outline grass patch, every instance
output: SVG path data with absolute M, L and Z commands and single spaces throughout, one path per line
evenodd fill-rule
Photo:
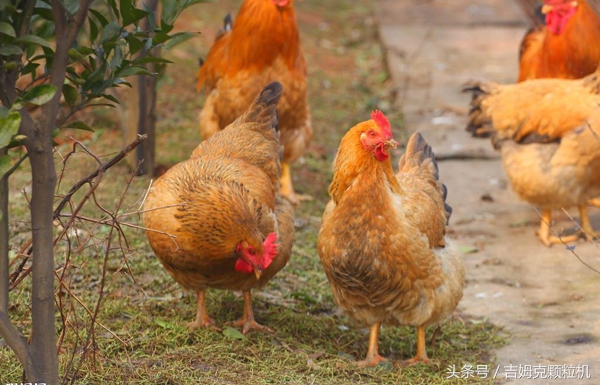
M 60 357 L 62 374 L 73 357 L 75 364 L 86 357 L 73 382 L 77 384 L 349 384 L 407 383 L 416 384 L 443 384 L 472 383 L 474 380 L 446 380 L 447 365 L 490 364 L 493 360 L 490 350 L 503 344 L 498 328 L 484 321 L 461 316 L 445 324 L 435 351 L 429 351 L 434 365 L 405 368 L 390 365 L 369 369 L 356 368 L 351 361 L 366 356 L 368 337 L 367 330 L 357 328 L 337 311 L 316 251 L 316 241 L 322 213 L 328 198 L 327 189 L 332 177 L 331 165 L 341 137 L 353 125 L 368 118 L 371 109 L 380 108 L 389 116 L 397 138 L 406 138 L 400 112 L 390 110 L 390 91 L 370 0 L 306 0 L 296 3 L 305 53 L 309 67 L 309 94 L 315 134 L 309 149 L 302 159 L 292 166 L 295 187 L 301 193 L 314 197 L 296 211 L 296 241 L 290 262 L 263 291 L 253 294 L 257 321 L 276 329 L 274 334 L 253 333 L 240 339 L 238 334 L 211 330 L 190 330 L 184 325 L 195 316 L 195 295 L 184 292 L 171 278 L 153 254 L 142 231 L 130 228 L 124 228 L 129 243 L 125 256 L 117 250 L 108 252 L 105 293 L 98 319 L 109 331 L 97 325 L 88 346 L 84 348 L 90 321 L 90 314 L 77 304 L 69 308 L 69 328 Z M 203 99 L 195 94 L 193 87 L 198 57 L 206 52 L 225 12 L 238 10 L 240 2 L 229 0 L 211 4 L 200 4 L 182 16 L 176 28 L 204 32 L 199 38 L 190 40 L 166 55 L 175 62 L 159 85 L 157 148 L 158 163 L 173 164 L 185 159 L 200 139 L 197 117 Z M 62 293 L 64 304 L 75 304 L 74 295 L 93 311 L 99 292 L 99 280 L 106 250 L 102 244 L 88 246 L 71 257 L 67 277 L 72 293 Z M 80 139 L 93 151 L 106 159 L 121 148 L 122 136 L 113 113 L 102 110 L 91 113 L 87 118 L 95 123 L 96 133 Z M 16 252 L 29 238 L 27 219 L 28 165 L 11 179 L 11 237 Z M 380 337 L 380 354 L 397 360 L 410 358 L 415 352 L 416 334 L 414 329 L 385 327 Z M 207 295 L 208 312 L 219 326 L 236 319 L 242 314 L 242 298 L 235 293 L 211 290 Z M 126 165 L 121 164 L 108 171 L 96 195 L 100 204 L 111 209 L 132 174 Z M 29 331 L 30 278 L 26 280 L 11 293 L 11 319 L 27 335 Z M 77 153 L 66 171 L 61 186 L 63 192 L 95 167 L 93 160 Z M 6 346 L 0 345 L 0 383 L 20 381 L 22 372 L 17 360 Z M 146 178 L 134 178 L 121 211 L 135 211 L 149 182 Z M 108 235 L 108 227 L 99 227 L 94 230 L 100 240 Z M 85 215 L 98 216 L 98 210 L 91 204 L 82 211 Z M 56 255 L 58 265 L 66 263 L 67 255 L 59 250 Z M 59 148 L 63 154 L 69 151 L 69 141 Z M 133 214 L 128 221 L 140 225 L 139 218 Z

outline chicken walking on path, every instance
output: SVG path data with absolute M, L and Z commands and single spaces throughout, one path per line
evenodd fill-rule
M 380 35 L 386 50 L 387 61 L 398 95 L 396 108 L 403 108 L 407 129 L 421 132 L 435 152 L 443 179 L 449 190 L 448 203 L 454 208 L 448 233 L 468 253 L 465 257 L 466 283 L 463 297 L 457 309 L 466 314 L 483 317 L 505 328 L 510 335 L 509 344 L 495 352 L 499 378 L 505 379 L 511 365 L 588 365 L 591 377 L 575 380 L 579 384 L 597 384 L 600 377 L 600 346 L 596 343 L 600 338 L 600 293 L 597 289 L 600 277 L 577 259 L 574 252 L 585 262 L 600 270 L 598 244 L 581 242 L 573 244 L 573 251 L 560 244 L 547 249 L 534 235 L 542 217 L 534 207 L 520 200 L 510 189 L 499 157 L 488 141 L 471 138 L 465 130 L 470 95 L 460 93 L 461 85 L 470 80 L 481 79 L 507 84 L 517 82 L 519 45 L 530 25 L 517 3 L 500 0 L 463 0 L 426 2 L 418 0 L 376 0 L 377 14 Z M 565 213 L 555 211 L 553 229 L 576 231 L 574 224 Z M 591 226 L 600 229 L 600 210 L 589 206 Z M 506 384 L 538 384 L 535 380 L 508 378 Z M 579 216 L 574 208 L 568 215 Z M 458 368 L 467 363 L 455 362 Z

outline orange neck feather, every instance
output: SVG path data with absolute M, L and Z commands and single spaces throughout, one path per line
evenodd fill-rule
M 272 64 L 280 56 L 291 71 L 301 68 L 302 56 L 300 48 L 299 32 L 297 27 L 295 13 L 292 5 L 280 9 L 269 0 L 245 0 L 241 7 L 235 20 L 231 34 L 228 72 L 234 74 L 243 69 L 261 71 Z
M 334 176 L 331 184 L 329 188 L 329 194 L 336 203 L 340 200 L 345 191 L 350 187 L 359 175 L 365 172 L 369 173 L 374 184 L 378 184 L 384 186 L 385 181 L 395 193 L 401 193 L 401 189 L 394 175 L 393 169 L 391 165 L 391 160 L 389 157 L 383 161 L 378 161 L 373 154 L 363 147 L 360 137 L 361 133 L 365 131 L 364 124 L 375 124 L 374 120 L 370 120 L 353 127 L 342 139 L 334 164 Z M 371 188 L 365 185 L 365 188 Z

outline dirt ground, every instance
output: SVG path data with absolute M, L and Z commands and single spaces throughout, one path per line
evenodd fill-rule
M 408 131 L 422 131 L 440 159 L 440 176 L 449 188 L 449 203 L 454 208 L 449 234 L 464 248 L 467 273 L 467 285 L 458 311 L 477 316 L 483 316 L 504 328 L 511 336 L 510 343 L 496 352 L 497 374 L 498 383 L 533 384 L 600 384 L 600 297 L 598 289 L 600 274 L 585 266 L 583 261 L 600 271 L 600 243 L 576 243 L 572 251 L 563 246 L 544 247 L 534 234 L 539 224 L 539 216 L 534 207 L 519 200 L 508 186 L 498 157 L 488 140 L 472 139 L 464 130 L 470 95 L 460 94 L 460 85 L 469 79 L 484 78 L 504 83 L 515 82 L 517 75 L 517 60 L 519 43 L 527 28 L 527 22 L 516 3 L 498 0 L 420 1 L 377 0 L 380 36 L 387 51 L 387 62 L 396 86 L 398 107 L 404 110 Z M 569 379 L 566 374 L 553 379 L 544 379 L 552 369 L 549 365 L 588 365 L 590 379 Z M 570 229 L 574 225 L 565 213 L 555 213 L 555 230 Z M 600 227 L 600 210 L 591 208 L 591 219 L 596 229 Z M 527 371 L 526 365 L 538 366 L 539 378 Z M 456 362 L 457 371 L 466 363 Z M 570 215 L 576 216 L 576 210 L 569 210 Z

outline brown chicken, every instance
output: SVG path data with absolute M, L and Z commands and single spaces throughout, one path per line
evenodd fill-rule
M 500 149 L 504 169 L 513 189 L 522 199 L 542 208 L 542 219 L 538 234 L 544 245 L 573 241 L 583 234 L 589 239 L 597 235 L 591 227 L 585 201 L 600 194 L 600 94 L 600 66 L 594 74 L 579 80 L 553 79 L 538 79 L 510 85 L 501 85 L 489 82 L 469 82 L 462 90 L 473 92 L 468 130 L 476 137 L 491 137 L 495 148 Z M 551 210 L 579 206 L 582 233 L 560 238 L 550 234 Z
M 282 166 L 281 193 L 295 203 L 306 197 L 295 194 L 289 165 L 303 154 L 312 136 L 312 129 L 307 99 L 306 66 L 301 47 L 294 9 L 294 0 L 244 0 L 232 27 L 230 20 L 226 20 L 198 73 L 197 90 L 205 89 L 207 96 L 204 106 L 200 114 L 200 128 L 203 139 L 207 139 L 229 124 L 247 108 L 254 96 L 268 83 L 276 80 L 282 83 L 286 91 L 278 105 L 281 139 L 284 150 Z
M 535 2 L 531 0 L 521 0 L 519 1 L 536 25 L 525 35 L 520 48 L 520 63 L 519 82 L 529 79 L 544 78 L 579 78 L 593 73 L 600 62 L 600 18 L 589 2 L 585 0 L 545 0 L 541 10 L 545 18 L 536 17 L 532 10 Z
M 394 176 L 388 150 L 397 145 L 392 136 L 390 124 L 381 112 L 375 110 L 371 120 L 355 125 L 342 139 L 334 164 L 334 177 L 329 189 L 331 199 L 326 206 L 318 239 L 318 251 L 337 305 L 352 319 L 362 325 L 370 326 L 369 350 L 366 359 L 357 363 L 362 366 L 373 366 L 384 360 L 378 353 L 378 334 L 382 323 L 417 326 L 417 353 L 408 363 L 428 362 L 425 346 L 425 327 L 440 323 L 452 313 L 461 298 L 464 281 L 464 270 L 458 251 L 450 246 L 445 234 L 451 208 L 445 204 L 446 188 L 438 179 L 438 170 L 432 150 L 419 133 L 413 134 L 408 142 L 406 152 L 399 162 L 399 172 Z
M 226 128 L 201 144 L 192 158 L 176 165 L 153 183 L 146 200 L 143 217 L 151 247 L 174 279 L 185 288 L 197 291 L 197 317 L 189 326 L 202 327 L 213 324 L 205 309 L 205 290 L 211 288 L 244 291 L 244 315 L 235 325 L 241 325 L 244 334 L 251 329 L 268 329 L 255 322 L 251 302 L 251 289 L 263 287 L 289 260 L 294 239 L 293 208 L 287 200 L 279 196 L 277 191 L 281 169 L 280 164 L 281 149 L 275 107 L 283 91 L 280 83 L 271 83 L 256 98 L 247 111 Z

